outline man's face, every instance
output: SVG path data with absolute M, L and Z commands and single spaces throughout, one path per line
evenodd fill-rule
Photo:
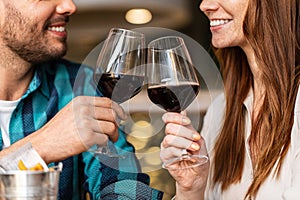
M 37 63 L 61 57 L 65 55 L 67 50 L 67 46 L 66 42 L 67 38 L 67 34 L 65 26 L 68 21 L 68 17 L 76 11 L 76 8 L 72 0 L 1 0 L 0 33 L 0 43 L 1 43 L 24 60 L 31 63 Z

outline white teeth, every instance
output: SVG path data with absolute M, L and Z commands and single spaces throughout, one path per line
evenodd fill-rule
M 60 32 L 64 32 L 66 30 L 65 27 L 61 26 L 59 27 L 48 27 L 48 30 L 53 31 Z
M 210 22 L 210 26 L 216 26 L 225 24 L 229 22 L 229 20 L 225 19 L 227 20 L 211 20 Z

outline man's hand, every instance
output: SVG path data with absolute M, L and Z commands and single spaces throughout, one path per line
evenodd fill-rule
M 107 98 L 101 97 L 80 96 L 75 98 L 60 111 L 43 127 L 34 133 L 19 141 L 6 150 L 9 151 L 15 149 L 21 146 L 27 142 L 31 142 L 33 147 L 47 163 L 58 161 L 85 151 L 95 144 L 102 145 L 106 144 L 109 137 L 114 143 L 118 138 L 118 120 L 127 118 L 122 108 L 117 104 Z

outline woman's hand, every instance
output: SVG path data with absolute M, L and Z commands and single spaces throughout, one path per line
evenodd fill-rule
M 168 163 L 177 157 L 181 156 L 182 153 L 186 148 L 190 154 L 195 154 L 207 155 L 207 151 L 206 149 L 205 142 L 198 132 L 192 127 L 191 122 L 184 112 L 180 113 L 182 114 L 168 112 L 163 115 L 163 120 L 166 125 L 165 130 L 166 135 L 161 145 L 161 151 L 160 156 L 163 163 Z M 176 192 L 177 198 L 175 199 L 194 199 L 193 196 L 197 199 L 201 199 L 204 195 L 209 169 L 209 162 L 199 166 L 181 169 L 184 165 L 188 165 L 192 162 L 187 162 L 183 160 L 182 161 L 168 166 L 167 168 L 169 172 L 173 177 L 176 181 L 177 193 Z

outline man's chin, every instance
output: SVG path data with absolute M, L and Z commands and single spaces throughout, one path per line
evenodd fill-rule
M 51 53 L 53 54 L 41 55 L 40 57 L 36 57 L 29 60 L 27 61 L 35 65 L 38 64 L 52 61 L 57 60 L 62 58 L 66 55 L 67 51 L 65 51 L 58 53 L 55 54 Z

